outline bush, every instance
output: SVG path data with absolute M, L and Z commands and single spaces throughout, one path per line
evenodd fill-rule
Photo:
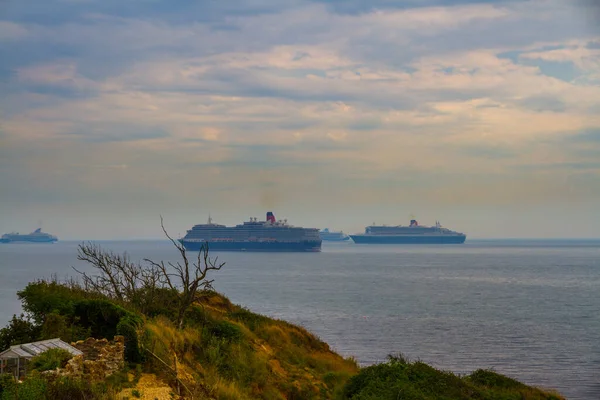
M 160 315 L 165 316 L 176 323 L 177 313 L 180 299 L 178 291 L 170 288 L 140 288 L 135 299 L 132 300 L 133 307 L 138 311 L 149 317 L 154 317 Z
M 237 342 L 244 336 L 239 326 L 227 321 L 223 320 L 216 323 L 210 327 L 210 331 L 212 335 L 220 339 L 230 342 Z
M 34 320 L 38 324 L 42 324 L 45 320 L 48 314 L 55 312 L 61 315 L 72 315 L 73 306 L 75 302 L 80 301 L 90 295 L 81 290 L 72 288 L 56 281 L 50 281 L 40 280 L 40 281 L 29 283 L 26 288 L 16 293 L 22 302 L 22 307 Z
M 30 362 L 29 367 L 33 370 L 41 371 L 54 370 L 57 368 L 64 368 L 69 360 L 74 357 L 71 353 L 61 348 L 54 348 L 46 351 L 32 358 Z
M 48 386 L 46 380 L 34 373 L 32 374 L 20 384 L 14 384 L 7 387 L 2 391 L 2 400 L 42 400 L 47 399 L 46 392 Z
M 439 400 L 467 400 L 474 399 L 497 400 L 540 400 L 561 399 L 558 396 L 527 386 L 507 377 L 489 371 L 479 370 L 468 377 L 461 378 L 449 372 L 440 371 L 422 362 L 409 362 L 403 357 L 390 357 L 390 362 L 371 366 L 361 369 L 360 373 L 349 380 L 344 387 L 341 398 L 356 400 L 392 400 L 400 398 L 406 399 Z
M 142 361 L 142 356 L 141 352 L 139 348 L 139 343 L 137 331 L 137 325 L 135 321 L 129 318 L 124 318 L 120 320 L 116 328 L 116 333 L 120 335 L 124 336 L 125 348 L 124 352 L 125 360 L 131 363 L 138 363 Z
M 40 333 L 40 327 L 26 319 L 22 313 L 18 318 L 15 314 L 5 328 L 0 329 L 0 352 L 12 345 L 31 342 L 38 340 Z
M 2 399 L 3 398 L 2 393 L 6 391 L 12 391 L 13 386 L 16 385 L 15 379 L 13 375 L 11 374 L 3 374 L 1 375 L 0 376 L 0 399 Z
M 59 338 L 66 342 L 71 342 L 85 339 L 91 336 L 91 329 L 73 324 L 70 322 L 68 317 L 55 313 L 51 313 L 46 316 L 46 320 L 42 326 L 40 339 L 44 340 L 48 339 Z
M 75 379 L 67 377 L 58 377 L 53 381 L 48 383 L 46 391 L 46 398 L 54 400 L 84 400 L 101 399 L 105 398 L 106 388 L 103 384 L 93 384 L 86 380 Z
M 482 386 L 493 388 L 514 389 L 521 389 L 527 387 L 524 384 L 508 377 L 499 374 L 489 370 L 484 370 L 481 369 L 477 370 L 467 377 L 468 380 L 477 385 Z
M 132 317 L 131 313 L 123 308 L 107 300 L 93 299 L 95 300 L 85 300 L 74 303 L 73 314 L 78 320 L 77 323 L 82 326 L 89 327 L 93 337 L 98 338 L 103 338 L 112 339 L 117 333 L 117 326 L 122 318 L 128 317 Z
M 203 306 L 199 305 L 192 305 L 186 312 L 185 316 L 186 320 L 186 323 L 190 323 L 193 325 L 197 325 L 204 326 L 212 323 L 213 319 L 210 315 L 204 308 Z

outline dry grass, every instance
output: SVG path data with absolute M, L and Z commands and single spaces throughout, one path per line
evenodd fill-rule
M 134 399 L 138 398 L 145 400 L 172 400 L 174 396 L 173 389 L 166 383 L 153 374 L 142 374 L 138 382 L 134 388 L 123 389 L 116 397 L 117 400 L 128 399 Z M 134 394 L 139 394 L 139 397 Z
M 177 330 L 168 318 L 158 317 L 146 322 L 145 339 L 147 346 L 169 365 L 175 366 L 176 361 L 179 378 L 189 385 L 194 393 L 203 393 L 206 398 L 229 399 L 289 399 L 293 398 L 312 399 L 332 398 L 348 378 L 358 372 L 358 365 L 352 360 L 347 360 L 332 352 L 327 345 L 304 329 L 285 322 L 254 314 L 232 303 L 224 297 L 215 293 L 203 295 L 202 306 L 196 306 L 187 322 L 187 327 L 182 331 Z

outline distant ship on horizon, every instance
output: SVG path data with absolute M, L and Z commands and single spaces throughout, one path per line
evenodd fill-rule
M 210 251 L 286 252 L 320 252 L 322 242 L 317 228 L 309 228 L 297 227 L 287 224 L 287 220 L 277 221 L 273 213 L 269 211 L 266 215 L 266 221 L 260 221 L 252 217 L 247 221 L 232 227 L 213 223 L 209 215 L 208 223 L 195 225 L 179 241 L 188 251 L 199 251 L 203 245 L 207 245 Z
M 364 234 L 355 234 L 350 236 L 355 243 L 360 244 L 461 244 L 465 242 L 466 238 L 466 234 L 450 230 L 442 227 L 440 223 L 436 221 L 436 226 L 420 226 L 416 219 L 412 219 L 409 226 L 404 226 L 400 225 L 396 226 L 376 225 L 366 226 Z
M 320 237 L 324 241 L 348 241 L 350 240 L 350 236 L 346 235 L 343 231 L 330 231 L 327 227 L 319 232 Z
M 33 232 L 28 234 L 20 234 L 17 232 L 9 233 L 5 234 L 0 237 L 0 243 L 26 242 L 33 243 L 52 243 L 58 241 L 58 238 L 55 236 L 41 231 L 40 227 Z

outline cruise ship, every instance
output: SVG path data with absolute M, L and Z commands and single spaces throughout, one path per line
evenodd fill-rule
M 214 223 L 209 216 L 208 223 L 193 226 L 183 238 L 179 240 L 186 250 L 193 251 L 199 251 L 203 245 L 207 244 L 210 251 L 299 252 L 320 252 L 322 240 L 319 235 L 319 230 L 315 228 L 308 228 L 296 227 L 288 224 L 287 220 L 277 221 L 272 212 L 267 212 L 265 221 L 259 221 L 255 218 L 251 218 L 241 224 L 231 227 Z
M 41 231 L 40 227 L 33 232 L 28 234 L 20 234 L 15 232 L 2 235 L 0 238 L 0 243 L 28 242 L 37 243 L 52 243 L 58 241 L 57 237 L 55 236 Z
M 443 228 L 438 221 L 435 226 L 422 226 L 414 219 L 412 219 L 409 226 L 398 226 L 372 225 L 365 228 L 365 233 L 361 234 L 349 235 L 356 244 L 461 244 L 465 242 L 466 238 L 466 234 Z
M 330 231 L 327 227 L 319 232 L 320 237 L 324 241 L 346 241 L 350 240 L 350 237 L 343 232 L 341 231 Z

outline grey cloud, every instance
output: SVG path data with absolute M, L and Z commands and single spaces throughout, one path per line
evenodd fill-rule
M 361 143 L 349 143 L 334 141 L 327 139 L 313 140 L 302 140 L 294 143 L 282 144 L 267 144 L 231 143 L 221 146 L 225 148 L 234 149 L 239 152 L 247 154 L 252 154 L 261 157 L 267 154 L 284 153 L 288 154 L 293 151 L 299 154 L 310 154 L 314 152 L 323 153 L 342 150 L 355 150 Z M 321 153 L 319 157 L 324 156 Z
M 439 150 L 439 169 L 421 170 L 403 155 L 423 151 L 425 155 L 436 152 L 435 146 L 418 142 L 437 142 L 438 137 L 472 122 L 468 116 L 449 126 L 430 125 L 428 117 L 453 117 L 431 108 L 426 103 L 491 98 L 498 103 L 510 103 L 516 88 L 476 88 L 409 90 L 395 86 L 393 80 L 347 82 L 323 72 L 261 68 L 234 69 L 214 60 L 206 74 L 165 84 L 150 73 L 143 78 L 131 76 L 156 62 L 176 60 L 155 74 L 183 71 L 187 59 L 196 63 L 225 52 L 268 52 L 276 45 L 312 45 L 348 60 L 358 68 L 367 66 L 371 71 L 416 72 L 408 66 L 419 58 L 479 49 L 520 50 L 502 54 L 516 63 L 526 63 L 518 57 L 522 48 L 537 42 L 551 42 L 591 36 L 594 31 L 585 22 L 585 10 L 564 1 L 497 2 L 495 10 L 507 10 L 509 15 L 480 19 L 471 8 L 454 8 L 458 13 L 471 12 L 475 16 L 465 24 L 441 23 L 419 29 L 401 24 L 387 26 L 366 12 L 385 9 L 384 17 L 394 10 L 435 5 L 482 4 L 490 1 L 449 0 L 401 1 L 215 1 L 134 1 L 101 0 L 89 2 L 11 1 L 0 10 L 2 18 L 22 23 L 28 35 L 0 43 L 0 101 L 3 118 L 27 114 L 41 123 L 63 122 L 73 127 L 59 136 L 25 142 L 18 137 L 0 133 L 0 183 L 11 190 L 0 190 L 1 215 L 23 215 L 44 210 L 60 219 L 90 218 L 90 227 L 104 226 L 98 235 L 114 236 L 114 230 L 100 216 L 126 215 L 132 233 L 148 225 L 148 217 L 166 209 L 177 209 L 183 226 L 189 226 L 189 212 L 211 206 L 222 211 L 254 207 L 251 197 L 269 187 L 291 193 L 285 201 L 308 215 L 339 200 L 368 210 L 355 218 L 369 220 L 373 203 L 386 212 L 414 204 L 446 210 L 474 205 L 480 207 L 538 205 L 558 199 L 561 209 L 578 195 L 596 204 L 599 197 L 598 130 L 588 130 L 544 145 L 550 155 L 561 152 L 562 164 L 508 167 L 529 155 L 521 142 L 513 148 L 488 145 L 447 146 Z M 146 121 L 135 105 L 113 113 L 111 99 L 131 101 L 113 94 L 85 103 L 77 110 L 98 110 L 97 121 L 88 122 L 89 115 L 57 115 L 48 120 L 50 105 L 64 111 L 81 96 L 95 96 L 94 90 L 48 84 L 17 82 L 14 72 L 22 67 L 71 60 L 80 76 L 92 81 L 101 89 L 126 94 L 137 92 L 160 103 L 154 119 Z M 419 138 L 398 149 L 398 162 L 387 166 L 378 156 L 389 138 L 368 132 L 376 127 L 407 136 L 419 133 Z M 226 144 L 195 137 L 178 138 L 175 133 L 207 119 Z M 536 95 L 516 103 L 531 110 L 564 110 L 561 100 Z M 381 111 L 410 110 L 422 118 L 417 127 L 409 121 L 382 122 L 377 116 Z M 328 115 L 328 102 L 352 103 L 355 115 Z M 263 144 L 274 137 L 281 141 L 294 130 L 303 131 L 295 144 Z M 247 97 L 237 104 L 189 94 Z M 347 141 L 337 142 L 326 138 L 329 129 L 348 132 Z M 541 72 L 564 78 L 566 73 L 546 64 Z M 473 163 L 473 171 L 463 172 L 468 164 L 452 163 L 453 157 Z M 204 179 L 202 189 L 190 184 L 190 179 Z M 502 167 L 502 173 L 489 174 L 489 165 Z M 285 99 L 280 111 L 272 99 Z M 304 77 L 310 73 L 322 77 L 313 81 Z M 569 185 L 557 181 L 567 176 Z M 22 147 L 4 146 L 10 141 Z
M 348 124 L 347 127 L 348 129 L 356 131 L 367 131 L 376 129 L 381 127 L 383 124 L 381 120 L 373 118 L 369 119 L 370 118 L 358 118 L 357 120 Z
M 518 165 L 513 168 L 521 170 L 536 170 L 540 171 L 549 170 L 597 170 L 597 172 L 600 172 L 600 162 L 566 162 L 564 163 L 556 163 L 534 164 L 530 164 Z
M 273 0 L 263 0 L 251 2 L 242 0 L 218 1 L 205 1 L 183 0 L 175 2 L 164 0 L 147 1 L 143 0 L 130 0 L 126 2 L 115 0 L 93 0 L 82 2 L 78 2 L 55 0 L 34 0 L 26 3 L 8 0 L 4 5 L 0 4 L 0 13 L 16 21 L 49 25 L 59 25 L 92 13 L 103 14 L 128 18 L 158 18 L 180 23 L 193 21 L 212 22 L 221 21 L 232 15 L 256 15 L 274 13 L 293 6 L 299 2 L 292 0 L 277 1 Z
M 197 23 L 188 21 L 169 22 L 168 13 L 163 17 L 159 12 L 150 19 L 144 19 L 144 11 L 135 16 L 125 12 L 117 17 L 104 16 L 74 15 L 72 19 L 50 29 L 44 26 L 32 27 L 32 38 L 25 42 L 31 51 L 19 51 L 15 48 L 0 48 L 0 59 L 13 61 L 0 62 L 0 74 L 8 75 L 19 66 L 53 58 L 76 57 L 79 62 L 79 73 L 93 79 L 102 79 L 125 70 L 129 66 L 140 61 L 165 58 L 198 57 L 229 51 L 258 51 L 282 44 L 318 44 L 338 41 L 343 36 L 345 44 L 338 44 L 338 49 L 353 58 L 370 62 L 380 62 L 396 69 L 403 68 L 417 57 L 480 48 L 516 46 L 555 39 L 553 35 L 562 40 L 583 34 L 578 22 L 568 18 L 557 21 L 542 20 L 524 6 L 508 6 L 518 17 L 479 21 L 474 18 L 465 29 L 450 29 L 441 34 L 430 35 L 426 30 L 406 29 L 400 26 L 394 28 L 373 26 L 365 31 L 355 19 L 322 14 L 324 9 L 317 6 L 312 7 L 298 1 L 282 7 L 275 7 L 273 2 L 267 1 L 255 7 L 266 10 L 272 7 L 272 12 L 244 12 L 244 6 L 239 4 L 224 6 L 211 3 L 211 7 L 227 14 L 228 30 L 213 30 L 208 22 Z M 250 89 L 259 96 L 282 95 L 302 99 L 302 92 L 285 93 L 283 89 L 258 87 Z M 193 2 L 184 2 L 185 6 L 174 6 L 172 13 L 183 13 Z M 109 1 L 109 6 L 94 2 L 90 7 L 116 8 L 116 2 Z M 328 100 L 344 100 L 324 93 L 315 99 Z M 167 3 L 159 2 L 152 6 L 159 10 Z M 143 9 L 151 6 L 144 3 L 134 3 Z M 415 2 L 406 2 L 401 6 L 414 6 Z M 43 55 L 37 55 L 36 47 L 40 48 Z M 237 72 L 229 71 L 227 79 Z M 43 47 L 32 39 L 44 42 Z M 440 2 L 444 4 L 465 2 Z M 243 11 L 233 12 L 236 7 Z
M 318 125 L 318 121 L 314 120 L 304 119 L 302 120 L 295 120 L 297 121 L 289 120 L 283 121 L 279 123 L 273 124 L 278 128 L 284 130 L 288 130 L 293 131 L 298 130 L 302 130 L 313 127 Z
M 538 112 L 550 111 L 557 112 L 564 112 L 567 110 L 567 106 L 564 102 L 559 99 L 555 97 L 545 96 L 536 96 L 532 97 L 529 97 L 516 101 L 516 105 Z
M 464 145 L 455 149 L 455 150 L 470 157 L 482 158 L 487 159 L 507 159 L 516 157 L 518 154 L 515 150 L 506 147 L 490 145 Z
M 585 142 L 596 143 L 600 144 L 600 128 L 592 128 L 581 131 L 577 134 L 573 136 L 569 136 L 569 140 L 577 142 Z
M 317 160 L 313 158 L 303 159 L 292 157 L 288 153 L 280 151 L 286 147 L 262 145 L 250 145 L 248 146 L 237 146 L 227 159 L 219 161 L 207 161 L 187 162 L 179 164 L 180 168 L 205 167 L 216 167 L 231 170 L 237 170 L 242 167 L 246 173 L 249 170 L 266 170 L 275 171 L 293 168 L 295 169 L 329 165 L 334 162 L 325 158 Z
M 77 128 L 65 133 L 65 134 L 79 139 L 85 142 L 97 143 L 116 142 L 123 142 L 144 140 L 165 138 L 171 136 L 164 129 L 156 127 L 149 127 L 141 125 L 128 124 L 120 122 L 119 123 L 101 122 L 84 122 Z
M 595 40 L 597 41 L 591 41 L 585 46 L 589 49 L 600 49 L 600 40 Z
M 470 4 L 499 4 L 515 2 L 524 2 L 528 0 L 435 0 L 346 0 L 312 0 L 319 3 L 326 4 L 329 8 L 335 12 L 345 14 L 360 14 L 376 10 L 386 10 L 403 9 L 419 7 L 427 7 L 452 6 Z
M 419 31 L 414 30 L 406 31 L 398 26 L 396 37 L 373 30 L 362 36 L 350 33 L 346 52 L 355 57 L 384 62 L 390 65 L 396 65 L 409 62 L 415 58 L 434 54 L 439 55 L 484 48 L 522 48 L 536 42 L 544 42 L 563 41 L 588 36 L 592 33 L 587 25 L 580 23 L 585 17 L 586 9 L 574 4 L 568 4 L 560 1 L 539 3 L 530 2 L 497 2 L 512 14 L 494 19 L 474 19 L 460 28 L 446 29 L 442 35 L 435 31 L 430 32 L 425 28 Z M 540 13 L 562 15 L 566 12 L 581 18 L 540 18 Z M 368 43 L 377 43 L 369 47 Z M 418 43 L 417 47 L 412 43 Z
M 373 92 L 369 90 L 376 82 L 372 83 L 350 82 L 332 79 L 326 79 L 316 82 L 308 81 L 304 78 L 291 78 L 278 75 L 278 71 L 274 69 L 248 68 L 243 69 L 216 67 L 205 73 L 195 81 L 184 84 L 163 86 L 133 85 L 136 90 L 151 91 L 178 91 L 183 93 L 212 94 L 263 98 L 280 98 L 304 102 L 310 101 L 325 102 L 351 102 L 368 103 L 375 106 L 398 109 L 412 109 L 418 101 L 413 94 L 405 93 L 399 93 L 388 88 L 384 90 L 385 84 L 380 82 L 381 90 Z M 449 96 L 454 99 L 462 95 L 465 98 L 471 98 L 468 94 L 453 92 Z

